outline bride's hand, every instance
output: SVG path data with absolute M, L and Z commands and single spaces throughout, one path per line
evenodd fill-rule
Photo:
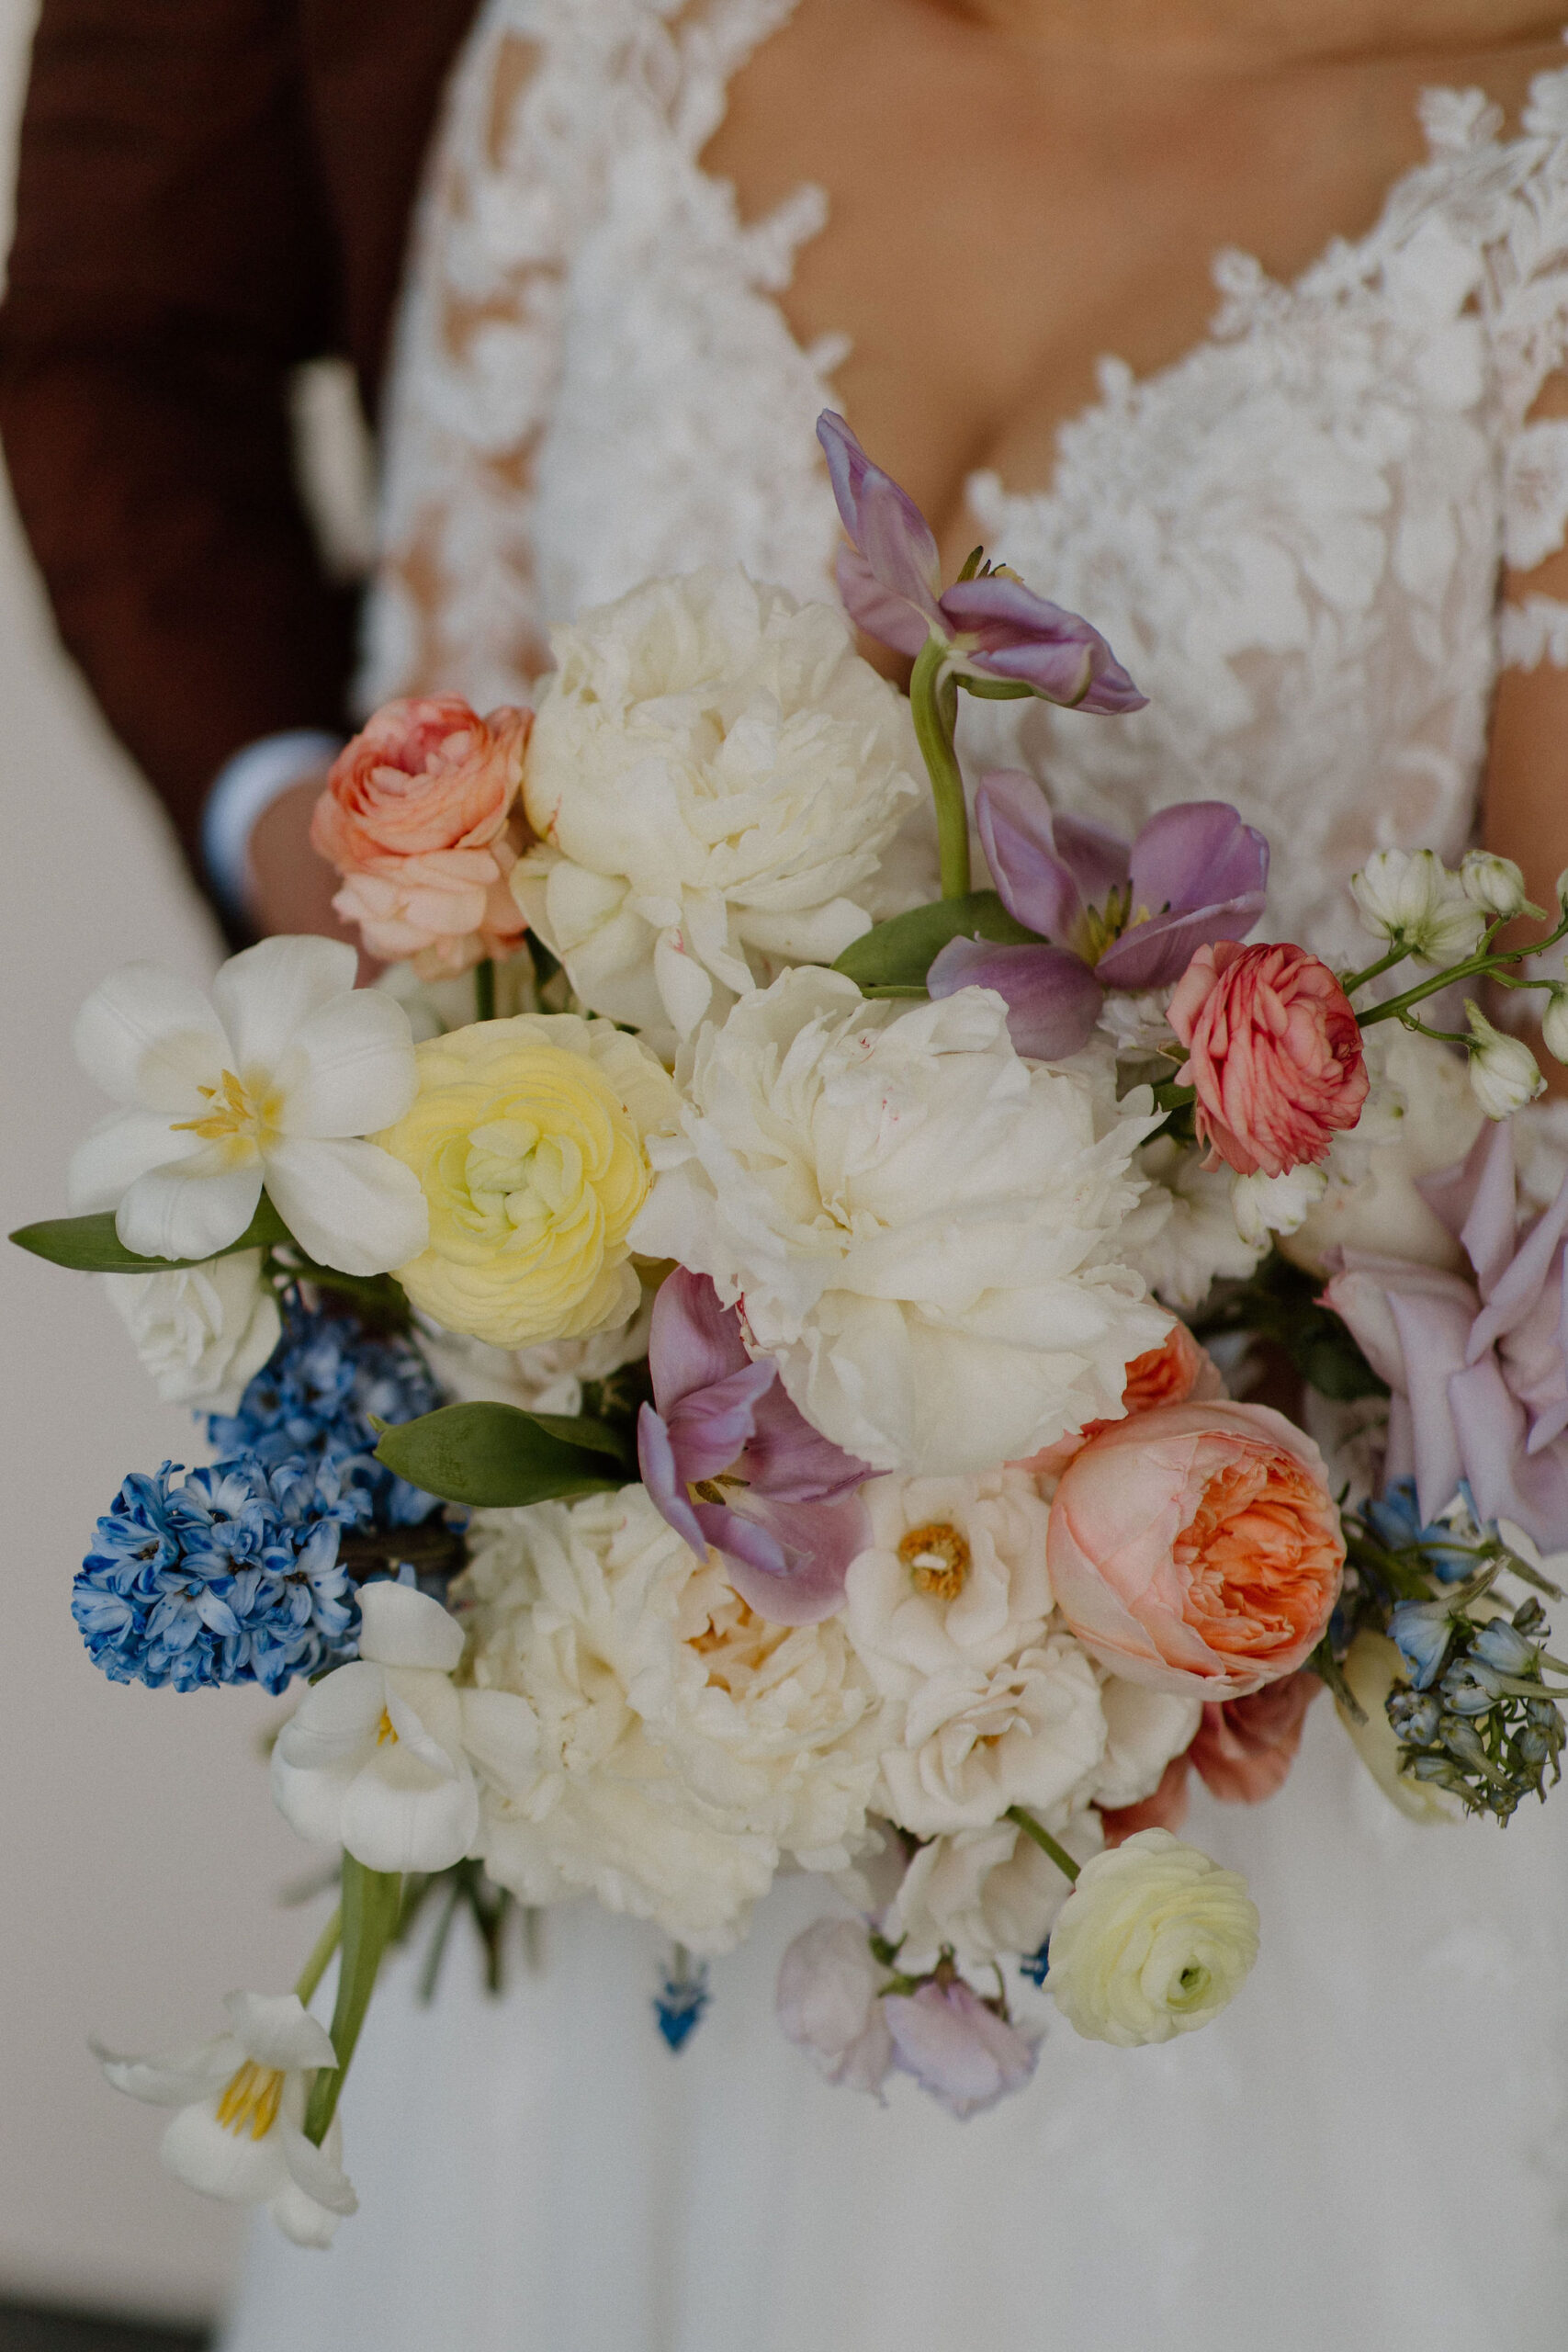
M 340 884 L 338 875 L 310 845 L 310 817 L 327 778 L 326 763 L 285 790 L 265 808 L 251 831 L 246 854 L 246 905 L 260 933 L 316 933 L 346 941 L 359 951 L 359 984 L 367 984 L 383 967 L 361 950 L 356 932 L 339 920 L 331 902 Z

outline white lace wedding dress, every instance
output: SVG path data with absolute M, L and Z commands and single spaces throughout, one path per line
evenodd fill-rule
M 1321 1702 L 1287 1789 L 1261 1809 L 1196 1804 L 1189 1835 L 1249 1876 L 1265 1921 L 1262 1957 L 1242 1999 L 1204 2034 L 1130 2055 L 1051 2030 L 1032 2089 L 964 2127 L 901 2082 L 886 2108 L 824 2086 L 771 2023 L 773 1977 L 783 1945 L 825 1905 L 814 1882 L 781 1882 L 741 1951 L 712 1964 L 713 2009 L 678 2059 L 657 2038 L 649 2004 L 664 1951 L 654 1933 L 582 1905 L 547 1916 L 536 1964 L 493 2002 L 457 1939 L 429 2011 L 400 1965 L 373 2008 L 345 2102 L 347 2160 L 363 2204 L 325 2260 L 257 2239 L 229 2352 L 971 2352 L 1008 2345 L 1110 2352 L 1379 2346 L 1382 2352 L 1558 2352 L 1568 2267 L 1568 1795 L 1515 1823 L 1423 1830 L 1394 1814 Z M 1542 77 L 1516 139 L 1477 93 L 1428 96 L 1429 160 L 1398 182 L 1376 229 L 1282 287 L 1239 254 L 1216 265 L 1224 305 L 1208 338 L 1146 381 L 1108 359 L 1098 402 L 1063 432 L 1053 488 L 1025 496 L 983 476 L 969 490 L 980 534 L 1037 588 L 1093 617 L 1150 695 L 1147 711 L 1111 726 L 1021 704 L 964 706 L 970 763 L 1032 765 L 1062 804 L 1134 822 L 1163 801 L 1224 796 L 1278 844 L 1269 927 L 1331 954 L 1355 954 L 1341 885 L 1376 844 L 1462 845 L 1473 820 L 1491 692 L 1501 663 L 1568 662 L 1568 608 L 1540 598 L 1498 612 L 1499 558 L 1528 571 L 1565 539 L 1568 423 L 1526 421 L 1568 341 L 1568 71 Z M 811 433 L 845 346 L 798 347 L 774 299 L 826 208 L 811 188 L 751 227 L 699 164 L 733 72 L 793 1 L 491 0 L 458 69 L 417 244 L 390 422 L 385 562 L 374 607 L 367 697 L 440 684 L 484 707 L 525 694 L 553 622 L 658 573 L 734 560 L 805 595 L 829 594 L 837 519 Z

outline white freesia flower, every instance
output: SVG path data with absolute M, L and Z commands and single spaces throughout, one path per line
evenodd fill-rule
M 542 689 L 525 762 L 523 802 L 539 842 L 515 867 L 511 884 L 532 928 L 561 959 L 581 1001 L 667 1046 L 750 989 L 773 958 L 829 962 L 869 926 L 879 908 L 879 861 L 918 794 L 920 767 L 907 703 L 854 652 L 851 628 L 836 606 L 797 604 L 783 590 L 753 584 L 741 571 L 707 571 L 649 583 L 552 635 L 557 667 Z
M 112 2086 L 146 2103 L 176 2109 L 161 2143 L 164 2162 L 184 2183 L 204 2193 L 232 2201 L 265 2205 L 283 2233 L 300 2245 L 326 2247 L 341 2217 L 355 2212 L 358 2200 L 341 2166 L 342 2131 L 335 2115 L 320 2148 L 306 2138 L 303 2126 L 311 2074 L 337 2063 L 326 2029 L 305 2010 L 297 1996 L 235 1992 L 226 1997 L 230 2030 L 187 2051 L 155 2059 L 118 2057 L 96 2051 Z
M 1071 1889 L 1066 1876 L 1024 1830 L 1003 1818 L 985 1828 L 965 1830 L 932 1839 L 915 1851 L 883 1928 L 891 1942 L 906 1939 L 899 1964 L 909 1968 L 931 1961 L 944 1946 L 952 1948 L 964 1965 L 977 1965 L 1008 1955 L 1034 1955 L 1044 1942 Z M 1062 1812 L 1044 1825 L 1076 1860 L 1085 1863 L 1103 1847 L 1100 1815 L 1090 1807 L 1069 1816 Z
M 1234 1204 L 1232 1173 L 1226 1169 L 1206 1170 L 1201 1153 L 1165 1136 L 1143 1147 L 1134 1164 L 1145 1182 L 1145 1193 L 1122 1234 L 1121 1245 L 1129 1263 L 1159 1299 L 1176 1309 L 1190 1312 L 1201 1305 L 1217 1279 L 1245 1279 L 1257 1266 L 1268 1242 L 1245 1240 L 1238 1231 Z
M 1165 1829 L 1139 1832 L 1086 1864 L 1051 1934 L 1047 1986 L 1077 2032 L 1126 2048 L 1161 2042 L 1211 2022 L 1239 1989 L 1258 1955 L 1258 1916 L 1241 1874 L 1223 1869 Z
M 299 1836 L 340 1844 L 368 1869 L 388 1872 L 441 1871 L 469 1852 L 479 1826 L 479 1797 L 473 1768 L 474 1751 L 501 1770 L 532 1758 L 538 1734 L 528 1708 L 514 1695 L 456 1690 L 450 1679 L 464 1649 L 462 1629 L 440 1604 L 409 1586 L 380 1581 L 361 1588 L 360 1657 L 329 1674 L 310 1690 L 274 1746 L 272 1790 L 279 1808 Z
M 1107 1729 L 1095 1668 L 1075 1638 L 1058 1632 L 993 1670 L 956 1667 L 931 1675 L 904 1705 L 899 1742 L 884 1748 L 875 1809 L 919 1837 L 990 1826 L 1018 1804 L 1045 1821 L 1089 1781 L 1104 1755 Z
M 119 1241 L 140 1255 L 205 1261 L 246 1231 L 265 1185 L 291 1233 L 317 1261 L 358 1275 L 384 1272 L 419 1252 L 428 1236 L 424 1200 L 413 1174 L 364 1136 L 399 1118 L 413 1098 L 417 1075 L 407 1014 L 387 993 L 355 989 L 355 955 L 346 944 L 311 937 L 273 937 L 228 960 L 213 983 L 216 1011 L 192 984 L 149 963 L 125 966 L 89 995 L 74 1024 L 75 1051 L 87 1073 L 123 1105 L 76 1150 L 69 1181 L 74 1211 L 114 1209 Z
M 1391 849 L 1376 852 L 1351 879 L 1349 887 L 1367 930 L 1374 936 L 1404 947 L 1420 961 L 1436 966 L 1444 966 L 1470 955 L 1478 944 L 1488 918 L 1467 893 L 1461 877 L 1449 870 L 1430 849 L 1410 852 Z
M 1118 1256 L 1118 1228 L 1141 1190 L 1130 1159 L 1151 1124 L 1146 1092 L 1115 1102 L 1112 1057 L 1081 1056 L 1070 1070 L 1021 1060 L 1010 1045 L 1001 999 L 977 988 L 913 1007 L 866 1001 L 842 975 L 796 968 L 739 1003 L 722 1028 L 705 1029 L 691 1058 L 681 1136 L 649 1139 L 655 1187 L 631 1234 L 634 1248 L 710 1274 L 726 1304 L 739 1299 L 755 1344 L 777 1359 L 786 1391 L 818 1430 L 877 1468 L 961 1472 L 1029 1455 L 1089 1419 L 1119 1414 L 1126 1363 L 1160 1342 L 1169 1324 Z
M 1326 1164 L 1328 1182 L 1323 1198 L 1281 1245 L 1285 1255 L 1315 1274 L 1327 1272 L 1330 1250 L 1354 1249 L 1441 1266 L 1459 1266 L 1463 1256 L 1455 1238 L 1419 1193 L 1417 1181 L 1464 1159 L 1483 1121 L 1470 1085 L 1464 1058 L 1451 1048 L 1389 1023 L 1365 1031 L 1362 1042 L 1372 1088 L 1357 1129 L 1335 1137 Z M 1364 1149 L 1359 1142 L 1362 1127 L 1368 1130 Z
M 877 1690 L 888 1698 L 908 1699 L 933 1673 L 951 1667 L 991 1668 L 1039 1640 L 1053 1602 L 1043 1551 L 1049 1513 L 1029 1473 L 1013 1467 L 944 1478 L 891 1476 L 868 1482 L 862 1492 L 874 1540 L 847 1570 L 844 1620 L 851 1641 Z
M 114 1306 L 131 1336 L 141 1360 L 164 1401 L 231 1411 L 250 1377 L 266 1362 L 280 1337 L 281 1322 L 276 1294 L 262 1279 L 262 1252 L 237 1252 L 186 1269 L 164 1269 L 143 1274 L 107 1274 L 102 1278 Z
M 818 1920 L 793 1939 L 782 1958 L 777 1980 L 776 2005 L 779 2021 L 786 2036 L 805 2051 L 828 2082 L 877 2094 L 893 2063 L 893 2042 L 879 1994 L 888 1972 L 872 1956 L 864 1920 L 830 1917 Z
M 540 1724 L 538 1753 L 511 1775 L 488 1758 L 480 1845 L 491 1875 L 533 1903 L 591 1888 L 608 1907 L 653 1918 L 695 1950 L 728 1949 L 786 1854 L 808 1869 L 840 1870 L 867 1839 L 865 1811 L 876 1773 L 875 1699 L 838 1621 L 789 1628 L 754 1617 L 712 1560 L 701 1564 L 637 1485 L 576 1503 L 476 1514 L 470 1566 L 457 1594 L 470 1626 L 468 1670 L 482 1692 L 520 1692 Z
M 1465 1008 L 1472 1036 L 1468 1060 L 1470 1085 L 1484 1114 L 1495 1121 L 1509 1118 L 1545 1091 L 1545 1081 L 1529 1048 L 1520 1040 L 1497 1030 L 1484 1016 L 1473 1001 L 1467 1000 Z

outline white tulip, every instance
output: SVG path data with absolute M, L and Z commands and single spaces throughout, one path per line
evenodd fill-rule
M 1465 1006 L 1472 1038 L 1468 1059 L 1472 1090 L 1486 1116 L 1499 1121 L 1510 1116 L 1545 1091 L 1545 1082 L 1531 1051 L 1521 1040 L 1505 1035 L 1487 1021 L 1474 1002 L 1468 1000 Z
M 272 1786 L 277 1806 L 300 1837 L 340 1845 L 368 1869 L 389 1873 L 444 1871 L 469 1852 L 479 1825 L 473 1754 L 532 1748 L 536 1735 L 532 1712 L 519 1696 L 495 1691 L 457 1691 L 450 1679 L 465 1648 L 462 1629 L 440 1604 L 409 1586 L 380 1581 L 362 1588 L 360 1656 L 311 1687 L 273 1748 Z
M 1471 851 L 1462 859 L 1460 878 L 1467 897 L 1491 919 L 1514 918 L 1525 913 L 1542 920 L 1542 910 L 1531 904 L 1526 894 L 1522 870 L 1514 861 L 1492 853 Z
M 1158 2042 L 1205 2025 L 1227 2005 L 1249 1973 L 1258 1951 L 1258 1916 L 1241 1874 L 1224 1870 L 1164 1828 L 1141 1831 L 1085 1864 L 1051 1933 L 1047 1987 L 1078 2033 L 1127 2048 Z
M 77 1149 L 70 1172 L 71 1205 L 79 1212 L 114 1208 L 118 1236 L 126 1248 L 148 1257 L 204 1261 L 229 1248 L 252 1222 L 264 1184 L 291 1233 L 317 1261 L 358 1275 L 384 1272 L 419 1254 L 428 1240 L 427 1207 L 416 1176 L 364 1136 L 398 1120 L 412 1100 L 418 1080 L 408 1016 L 388 993 L 355 989 L 355 955 L 344 942 L 276 936 L 229 960 L 214 981 L 215 1009 L 192 984 L 149 963 L 126 966 L 93 990 L 77 1017 L 73 1044 L 84 1068 L 122 1107 Z
M 96 2051 L 113 2086 L 146 2103 L 176 2109 L 161 2144 L 164 2162 L 180 2180 L 206 2194 L 231 2201 L 265 2205 L 283 2233 L 300 2245 L 327 2247 L 341 2218 L 357 2211 L 356 2195 L 341 2168 L 342 2128 L 335 2115 L 320 2148 L 302 2131 L 313 2070 L 336 2066 L 335 2052 L 325 2028 L 306 2011 L 295 1995 L 269 1996 L 236 1991 L 226 1997 L 230 2030 L 187 2051 L 152 2060 L 119 2057 Z
M 262 1280 L 262 1252 L 241 1251 L 186 1269 L 164 1269 L 143 1274 L 107 1274 L 101 1280 L 135 1344 L 141 1360 L 164 1401 L 231 1411 L 250 1377 L 269 1359 L 281 1333 L 281 1320 L 276 1295 Z
M 1352 878 L 1349 886 L 1369 933 L 1403 946 L 1422 961 L 1441 966 L 1472 953 L 1485 926 L 1485 914 L 1469 899 L 1460 878 L 1448 870 L 1431 850 L 1410 852 L 1388 850 L 1377 852 Z

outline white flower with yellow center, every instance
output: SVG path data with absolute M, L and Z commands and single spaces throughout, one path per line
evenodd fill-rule
M 100 2050 L 96 2053 L 112 2086 L 146 2103 L 176 2109 L 162 2141 L 163 2161 L 178 2178 L 202 2193 L 235 2202 L 265 2205 L 283 2233 L 300 2245 L 326 2247 L 340 2218 L 357 2211 L 355 2193 L 341 2168 L 342 2126 L 335 2116 L 320 2148 L 306 2138 L 303 2126 L 311 2076 L 315 2069 L 335 2067 L 335 2052 L 325 2028 L 304 2009 L 296 1995 L 268 1996 L 235 1991 L 225 2001 L 231 2030 L 190 2050 L 156 2059 L 118 2058 Z
M 1107 1728 L 1095 1667 L 1071 1634 L 1048 1633 L 1042 1643 L 996 1668 L 952 1668 L 931 1675 L 902 1709 L 902 1738 L 883 1747 L 876 1809 L 919 1838 L 988 1826 L 1017 1804 L 1043 1819 L 1087 1788 L 1105 1752 Z
M 989 1670 L 1040 1639 L 1053 1603 L 1044 1555 L 1049 1513 L 1030 1474 L 1020 1469 L 999 1468 L 972 1476 L 939 1478 L 890 1476 L 867 1482 L 861 1494 L 871 1523 L 872 1544 L 852 1561 L 846 1574 L 844 1620 L 856 1652 L 880 1693 L 908 1700 L 935 1672 L 958 1666 Z
M 384 1272 L 417 1252 L 427 1234 L 425 1203 L 411 1172 L 364 1136 L 401 1115 L 416 1089 L 413 1047 L 406 1013 L 388 994 L 355 989 L 355 955 L 345 944 L 319 938 L 273 937 L 229 960 L 216 976 L 211 1004 L 188 981 L 149 964 L 133 964 L 110 976 L 84 1002 L 74 1028 L 75 1049 L 87 1073 L 123 1105 L 80 1147 L 72 1162 L 69 1193 L 75 1212 L 115 1209 L 117 1235 L 127 1249 L 145 1256 L 202 1261 L 231 1247 L 254 1218 L 264 1185 L 290 1231 L 316 1261 L 358 1275 Z

